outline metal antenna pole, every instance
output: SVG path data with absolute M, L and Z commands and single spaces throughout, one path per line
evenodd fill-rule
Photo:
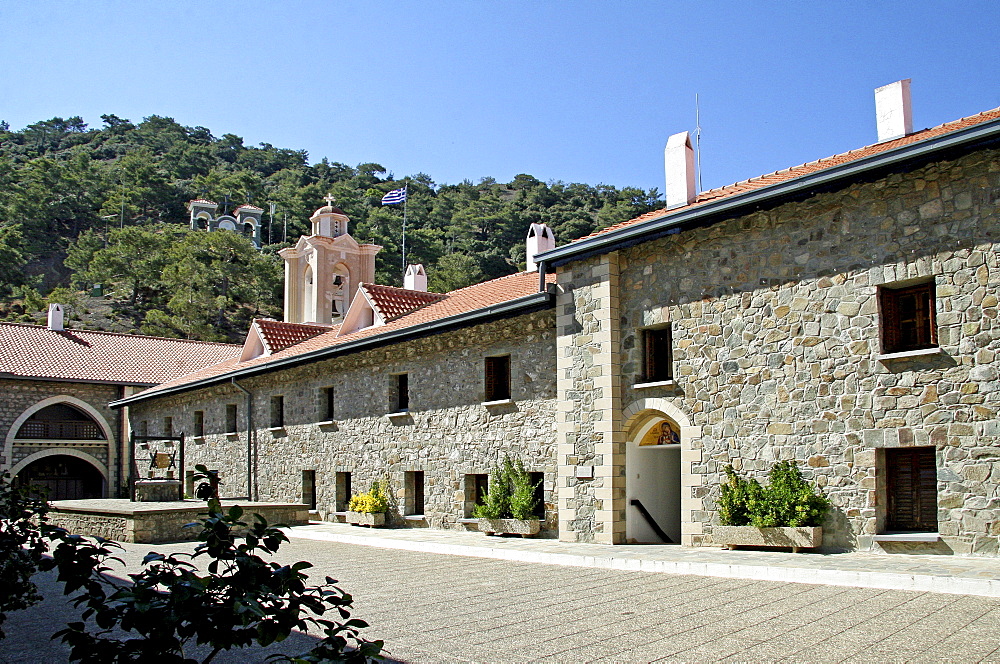
M 700 111 L 699 96 L 697 92 L 695 96 L 696 108 L 696 127 L 695 131 L 696 137 L 696 161 L 697 183 L 697 191 L 699 194 L 702 190 L 702 177 L 701 168 L 700 145 L 701 128 L 700 125 Z

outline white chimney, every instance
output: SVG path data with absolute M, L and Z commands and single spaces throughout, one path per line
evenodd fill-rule
M 63 305 L 54 303 L 49 305 L 48 316 L 48 329 L 55 331 L 64 331 L 64 316 Z
M 543 224 L 532 223 L 529 228 L 526 242 L 527 272 L 537 271 L 538 267 L 534 260 L 535 255 L 555 248 L 556 244 L 553 231 L 547 225 Z
M 427 292 L 427 278 L 425 270 L 422 264 L 410 264 L 407 268 L 404 278 L 404 289 Z
M 695 166 L 694 151 L 691 144 L 689 133 L 685 131 L 670 136 L 667 142 L 664 153 L 665 177 L 665 191 L 666 209 L 672 209 L 692 203 L 695 199 L 697 194 L 695 183 Z
M 913 130 L 910 85 L 912 79 L 904 79 L 876 89 L 875 97 L 878 143 L 902 137 L 911 134 Z

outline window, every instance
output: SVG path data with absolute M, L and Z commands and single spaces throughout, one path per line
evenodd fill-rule
M 464 503 L 463 510 L 465 518 L 471 518 L 474 506 L 483 504 L 488 491 L 488 474 L 466 474 L 464 478 Z
M 534 515 L 540 519 L 544 519 L 545 515 L 544 477 L 544 473 L 540 472 L 529 472 L 529 478 L 534 492 L 533 497 L 536 501 Z
M 643 360 L 644 372 L 643 381 L 648 382 L 656 382 L 672 380 L 672 336 L 670 327 L 650 329 L 643 330 L 644 354 Z
M 138 423 L 136 431 L 136 435 L 144 437 L 148 435 L 148 420 L 143 420 Z
M 895 448 L 885 449 L 886 486 L 887 496 L 886 531 L 936 532 L 938 528 L 937 519 L 937 484 L 935 447 L 919 447 L 917 448 Z
M 163 419 L 163 432 L 165 436 L 173 436 L 173 421 L 172 417 L 168 416 Z
M 37 411 L 24 421 L 17 433 L 17 438 L 28 439 L 96 440 L 101 440 L 105 438 L 102 429 L 89 415 L 68 404 L 53 404 Z
M 226 433 L 237 433 L 237 404 L 226 404 Z
M 510 356 L 485 357 L 485 401 L 489 402 L 494 401 L 511 399 L 510 380 Z
M 319 404 L 322 421 L 333 421 L 335 412 L 334 403 L 335 405 L 335 392 L 332 386 L 321 388 L 320 395 L 320 404 Z
M 271 397 L 270 404 L 270 423 L 271 428 L 282 428 L 284 425 L 284 400 L 282 395 L 276 395 Z
M 394 375 L 395 383 L 395 399 L 394 408 L 396 412 L 408 411 L 409 405 L 408 374 L 404 373 Z
M 349 502 L 352 495 L 351 480 L 351 472 L 336 472 L 335 487 L 336 494 L 335 503 L 335 511 L 342 512 L 348 511 Z
M 879 287 L 882 345 L 884 353 L 903 352 L 937 347 L 937 337 L 935 319 L 935 286 L 934 281 L 903 288 Z
M 194 437 L 204 437 L 205 433 L 205 429 L 204 410 L 196 410 L 194 413 Z
M 302 503 L 308 506 L 311 511 L 316 511 L 316 495 L 315 470 L 302 470 Z
M 424 471 L 407 471 L 404 475 L 404 505 L 405 515 L 424 515 Z

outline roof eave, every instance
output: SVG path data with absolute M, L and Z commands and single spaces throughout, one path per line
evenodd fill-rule
M 780 202 L 785 199 L 798 197 L 856 180 L 869 173 L 929 160 L 939 153 L 973 149 L 1000 139 L 1000 118 L 937 137 L 913 143 L 785 181 L 675 212 L 665 211 L 662 216 L 601 235 L 584 239 L 537 255 L 535 259 L 554 267 L 585 258 L 613 251 L 669 234 L 680 232 L 682 225 L 707 225 L 740 214 Z
M 555 295 L 547 290 L 498 304 L 424 323 L 386 332 L 330 347 L 242 369 L 235 369 L 220 375 L 165 389 L 146 395 L 141 394 L 111 402 L 110 407 L 117 408 L 152 399 L 228 382 L 233 379 L 257 375 L 294 367 L 298 365 L 422 337 L 441 332 L 486 322 L 515 313 L 522 314 L 555 307 Z

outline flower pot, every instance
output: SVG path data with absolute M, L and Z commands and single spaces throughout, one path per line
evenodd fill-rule
M 384 526 L 386 517 L 385 513 L 371 513 L 348 511 L 346 519 L 349 524 L 361 526 L 378 527 Z
M 536 535 L 540 529 L 540 521 L 537 519 L 523 520 L 513 519 L 494 519 L 480 518 L 478 521 L 478 530 L 488 535 L 515 534 L 525 537 Z
M 731 550 L 738 546 L 781 547 L 791 548 L 793 552 L 797 552 L 801 548 L 813 548 L 822 545 L 822 527 L 769 527 L 761 528 L 750 526 L 714 526 L 712 533 L 713 542 Z

